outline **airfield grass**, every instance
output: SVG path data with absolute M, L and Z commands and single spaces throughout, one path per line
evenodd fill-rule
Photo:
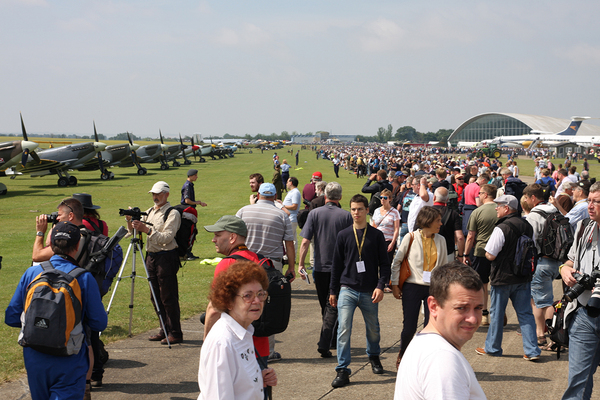
M 38 177 L 20 176 L 13 180 L 5 178 L 1 182 L 8 186 L 8 194 L 0 197 L 0 255 L 3 259 L 0 275 L 0 309 L 5 310 L 22 274 L 31 263 L 31 251 L 35 234 L 35 216 L 54 211 L 61 200 L 78 192 L 91 193 L 94 203 L 101 206 L 100 212 L 102 219 L 106 221 L 112 234 L 126 221 L 118 215 L 118 209 L 137 206 L 144 210 L 153 205 L 148 191 L 157 180 L 164 180 L 171 185 L 170 203 L 177 204 L 180 199 L 180 189 L 184 182 L 188 168 L 198 169 L 199 178 L 195 185 L 197 199 L 207 202 L 208 207 L 198 207 L 199 219 L 199 234 L 193 251 L 200 259 L 217 257 L 211 236 L 201 226 L 215 223 L 221 216 L 236 213 L 238 209 L 248 204 L 249 195 L 248 176 L 259 171 L 269 183 L 273 177 L 272 160 L 273 151 L 245 150 L 236 153 L 235 158 L 212 160 L 208 157 L 205 163 L 195 162 L 191 165 L 161 171 L 158 164 L 145 164 L 149 174 L 138 176 L 136 168 L 113 168 L 115 179 L 101 182 L 99 171 L 72 173 L 79 179 L 76 187 L 61 188 L 57 187 L 57 176 Z M 300 164 L 296 167 L 293 155 L 299 146 L 276 150 L 282 161 L 285 157 L 292 167 L 289 175 L 298 177 L 300 190 L 307 183 L 314 171 L 322 171 L 324 180 L 340 182 L 344 189 L 343 208 L 349 209 L 348 201 L 353 194 L 358 193 L 365 181 L 344 170 L 340 170 L 340 177 L 336 180 L 330 160 L 316 160 L 314 151 L 300 150 Z M 185 262 L 178 275 L 182 319 L 189 318 L 205 310 L 209 286 L 214 272 L 214 266 L 201 264 L 197 261 Z M 129 306 L 131 291 L 131 260 L 130 256 L 110 311 L 108 326 L 101 338 L 108 343 L 126 338 L 129 332 Z M 136 264 L 138 276 L 135 283 L 132 335 L 158 329 L 158 321 L 150 302 L 150 295 L 139 255 Z M 14 379 L 24 372 L 21 347 L 16 343 L 19 330 L 0 323 L 0 383 Z M 533 162 L 522 157 L 518 161 L 522 175 L 533 175 Z M 600 163 L 590 163 L 593 177 L 600 173 Z M 103 300 L 106 307 L 112 294 L 113 287 Z M 130 242 L 125 239 L 121 243 L 125 252 Z M 15 139 L 1 137 L 0 141 Z

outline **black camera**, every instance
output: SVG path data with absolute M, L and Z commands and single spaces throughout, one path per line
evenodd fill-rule
M 141 220 L 141 216 L 145 216 L 149 215 L 145 212 L 142 212 L 139 207 L 135 207 L 131 209 L 119 209 L 119 215 L 122 216 L 131 216 L 133 221 L 134 220 Z
M 586 290 L 591 290 L 592 292 L 591 298 L 588 300 L 586 308 L 589 316 L 594 318 L 600 315 L 600 270 L 594 270 L 589 274 L 580 274 L 576 272 L 572 275 L 577 281 L 577 283 L 567 291 L 564 295 L 567 301 L 573 301 Z
M 600 271 L 594 270 L 591 275 L 585 274 L 581 274 L 577 272 L 573 273 L 573 276 L 577 281 L 575 285 L 565 292 L 564 296 L 566 300 L 570 302 L 574 300 L 586 290 L 593 290 L 596 279 L 600 277 Z
M 58 212 L 54 212 L 50 214 L 46 214 L 48 224 L 56 224 L 58 221 Z

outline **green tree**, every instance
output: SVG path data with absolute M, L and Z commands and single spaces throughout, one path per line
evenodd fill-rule
M 108 139 L 111 140 L 119 140 L 128 141 L 128 137 L 127 132 L 122 132 L 124 133 L 120 133 Z M 129 133 L 130 136 L 132 140 L 141 140 L 142 138 L 135 135 L 131 133 Z
M 394 138 L 399 141 L 415 141 L 415 136 L 416 138 L 417 133 L 416 129 L 411 126 L 403 126 L 405 127 L 398 128 L 395 133 Z

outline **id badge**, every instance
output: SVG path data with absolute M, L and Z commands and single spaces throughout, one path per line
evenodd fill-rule
M 430 283 L 431 275 L 431 271 L 424 271 L 423 274 L 423 279 L 424 283 Z
M 358 261 L 356 264 L 358 273 L 362 273 L 366 272 L 365 265 L 364 261 Z

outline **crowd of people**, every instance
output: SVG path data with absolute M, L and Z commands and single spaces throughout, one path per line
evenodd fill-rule
M 275 335 L 257 337 L 252 323 L 260 318 L 268 292 L 267 272 L 258 263 L 265 258 L 288 280 L 313 278 L 323 318 L 316 353 L 324 358 L 338 357 L 332 387 L 337 388 L 350 384 L 352 320 L 357 307 L 362 311 L 366 330 L 366 351 L 373 374 L 382 374 L 378 305 L 387 291 L 402 300 L 403 324 L 397 361 L 396 399 L 436 398 L 440 391 L 451 397 L 477 399 L 486 398 L 471 367 L 460 350 L 481 325 L 489 327 L 485 341 L 475 352 L 483 356 L 502 356 L 502 337 L 509 298 L 517 314 L 526 362 L 539 360 L 541 352 L 554 348 L 545 330 L 545 320 L 553 315 L 553 302 L 563 296 L 552 289 L 554 278 L 562 277 L 565 287 L 577 285 L 580 275 L 599 270 L 597 258 L 600 216 L 600 184 L 589 178 L 589 166 L 579 173 L 574 165 L 563 168 L 547 158 L 536 159 L 535 184 L 525 184 L 518 176 L 530 173 L 519 169 L 517 160 L 476 159 L 424 148 L 324 146 L 316 150 L 317 158 L 330 159 L 336 178 L 343 169 L 367 178 L 360 193 L 348 197 L 349 212 L 342 208 L 342 186 L 337 182 L 324 182 L 322 173 L 316 171 L 300 191 L 298 179 L 274 157 L 274 178 L 268 183 L 258 172 L 248 176 L 251 192 L 249 204 L 203 228 L 212 234 L 216 251 L 226 257 L 216 266 L 207 309 L 198 377 L 201 399 L 266 399 L 277 382 L 276 371 L 268 365 L 284 358 L 275 348 Z M 148 340 L 171 344 L 183 342 L 179 318 L 177 273 L 180 259 L 175 238 L 182 216 L 170 211 L 168 183 L 160 181 L 149 190 L 154 204 L 140 220 L 128 218 L 129 230 L 147 235 L 146 262 L 161 329 Z M 592 313 L 593 291 L 587 286 L 575 301 L 569 332 L 569 378 L 563 399 L 591 398 L 594 373 L 600 361 L 600 317 Z M 32 259 L 38 263 L 49 259 L 67 272 L 77 268 L 80 230 L 108 230 L 97 214 L 89 213 L 88 224 L 83 223 L 83 203 L 95 210 L 90 197 L 60 202 L 58 223 L 43 245 L 48 222 L 40 215 Z M 562 214 L 572 229 L 574 240 L 566 260 L 556 260 L 543 249 L 548 214 Z M 25 273 L 6 312 L 6 324 L 20 326 L 28 284 L 42 269 L 36 265 Z M 88 298 L 84 312 L 90 331 L 102 331 L 107 321 L 89 317 L 101 305 L 100 296 L 85 274 L 76 278 Z M 521 236 L 532 238 L 537 254 L 535 271 L 527 275 L 515 268 Z M 69 392 L 84 392 L 92 381 L 99 382 L 93 360 L 83 375 L 79 371 Z M 192 207 L 207 204 L 196 200 L 193 185 L 198 171 L 190 169 L 180 204 Z M 49 392 L 64 384 L 64 376 L 30 384 L 32 391 Z M 93 350 L 92 332 L 76 355 L 80 365 Z M 27 373 L 40 367 L 30 366 L 41 352 L 25 347 Z M 424 312 L 424 330 L 417 332 L 420 309 Z M 191 249 L 183 258 L 194 259 Z

